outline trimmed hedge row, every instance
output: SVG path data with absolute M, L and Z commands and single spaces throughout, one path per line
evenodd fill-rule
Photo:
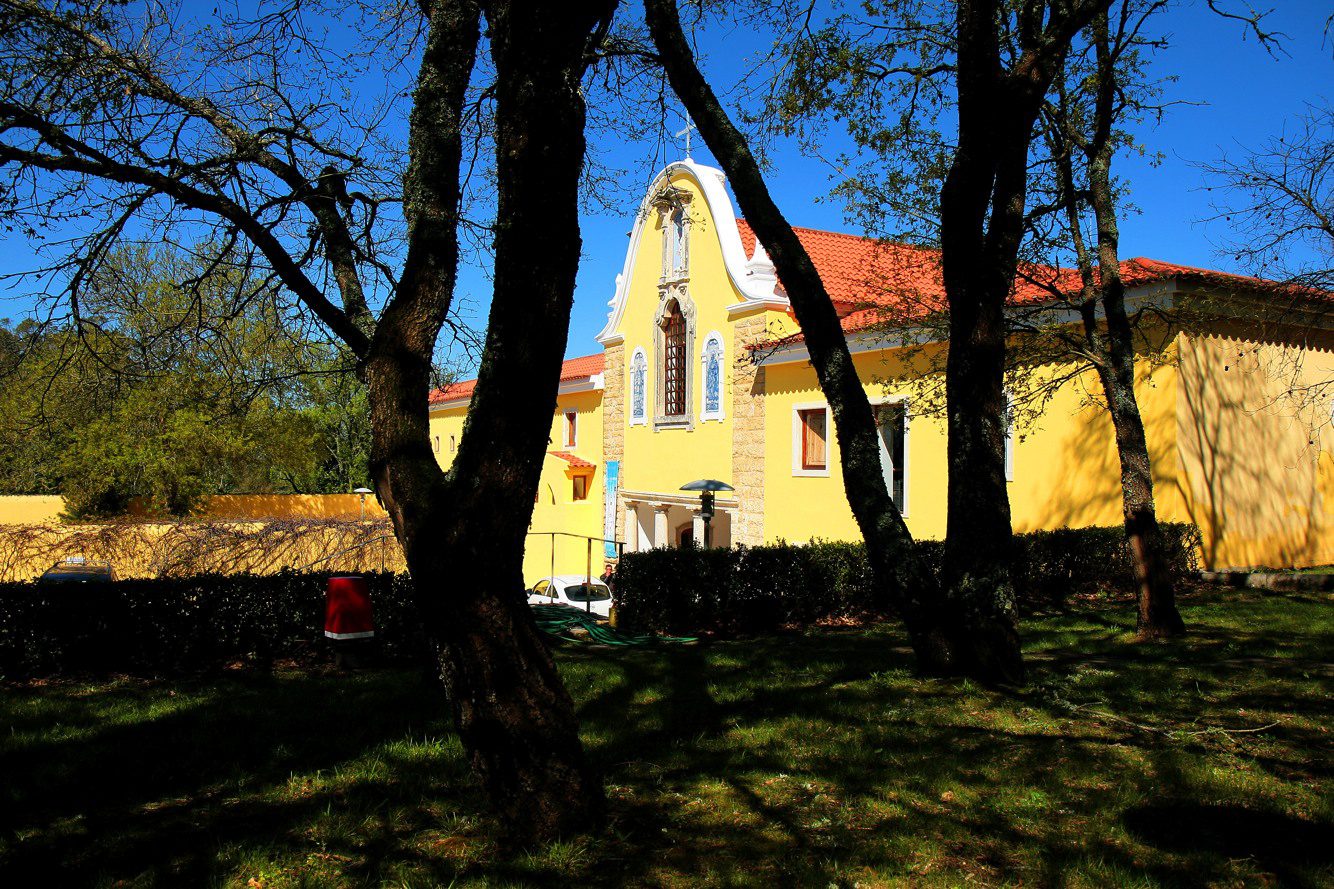
M 323 646 L 324 593 L 328 575 L 287 571 L 271 575 L 201 575 L 185 578 L 45 585 L 34 583 L 0 583 L 0 676 L 11 678 L 54 674 L 66 671 L 172 673 L 215 668 L 237 660 L 313 657 Z M 425 657 L 429 651 L 412 599 L 411 581 L 406 575 L 368 573 L 375 617 L 377 647 L 384 656 L 395 660 Z
M 726 550 L 664 549 L 625 554 L 617 569 L 615 594 L 618 624 L 631 631 L 682 634 L 705 632 L 727 634 L 762 632 L 793 624 L 802 625 L 830 619 L 859 619 L 875 615 L 872 578 L 863 543 L 818 542 L 805 545 L 770 545 Z M 1015 536 L 1014 575 L 1024 609 L 1058 607 L 1076 596 L 1133 589 L 1133 573 L 1122 526 L 1036 532 Z M 1171 554 L 1170 570 L 1180 580 L 1195 572 L 1199 532 L 1193 525 L 1164 524 Z M 938 574 L 944 546 L 937 540 L 917 542 L 918 552 Z

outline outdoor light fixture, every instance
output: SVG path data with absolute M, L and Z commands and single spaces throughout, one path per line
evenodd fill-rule
M 687 491 L 699 491 L 701 502 L 701 515 L 704 525 L 704 535 L 703 548 L 711 548 L 711 521 L 715 512 L 715 491 L 735 491 L 733 487 L 724 482 L 712 479 L 701 479 L 693 481 L 681 486 L 680 490 Z
M 365 503 L 366 495 L 374 493 L 373 490 L 365 487 L 361 487 L 354 489 L 353 493 L 360 495 L 361 519 L 364 522 L 365 514 Z

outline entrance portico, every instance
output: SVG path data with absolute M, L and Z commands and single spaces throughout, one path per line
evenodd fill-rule
M 704 528 L 698 495 L 675 492 L 621 491 L 619 497 L 623 510 L 626 551 L 639 551 L 664 547 L 679 548 L 686 539 L 693 540 L 696 545 L 703 546 Z M 718 497 L 715 501 L 715 513 L 712 523 L 712 542 L 714 547 L 726 548 L 731 546 L 733 517 L 738 507 L 738 499 Z

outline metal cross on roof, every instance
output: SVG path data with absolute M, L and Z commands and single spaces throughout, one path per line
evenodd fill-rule
M 688 118 L 685 127 L 673 135 L 678 138 L 684 136 L 686 140 L 686 160 L 692 160 L 691 153 L 691 130 L 697 130 L 698 128 Z

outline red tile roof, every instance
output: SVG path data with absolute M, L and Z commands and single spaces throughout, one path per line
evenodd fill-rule
M 940 283 L 939 256 L 937 251 L 848 234 L 794 227 L 794 231 L 810 256 L 832 300 L 846 305 L 880 303 L 875 294 L 890 291 L 912 291 L 923 299 L 944 298 Z M 738 220 L 737 225 L 747 259 L 753 255 L 756 237 L 746 220 Z
M 849 334 L 875 326 L 884 316 L 884 310 L 891 309 L 900 317 L 946 309 L 939 251 L 857 236 L 793 227 L 841 313 L 843 329 Z M 1184 280 L 1207 285 L 1283 288 L 1287 285 L 1251 277 L 1137 257 L 1121 262 L 1121 273 L 1126 286 L 1133 287 L 1173 279 Z M 1033 305 L 1052 300 L 1050 285 L 1071 293 L 1080 285 L 1077 270 L 1031 267 L 1024 279 L 1018 280 L 1010 301 L 1011 305 Z M 754 253 L 755 233 L 744 220 L 738 220 L 738 230 L 748 257 Z M 799 333 L 776 341 L 759 344 L 757 348 L 769 348 L 803 341 L 803 335 Z
M 605 363 L 605 354 L 600 352 L 595 354 L 568 359 L 562 363 L 560 382 L 586 378 L 603 372 Z M 432 405 L 471 397 L 477 382 L 476 378 L 454 383 L 442 389 L 432 390 L 427 401 Z
M 550 451 L 549 455 L 560 458 L 568 463 L 575 468 L 579 468 L 596 469 L 595 464 L 567 452 L 555 451 Z

